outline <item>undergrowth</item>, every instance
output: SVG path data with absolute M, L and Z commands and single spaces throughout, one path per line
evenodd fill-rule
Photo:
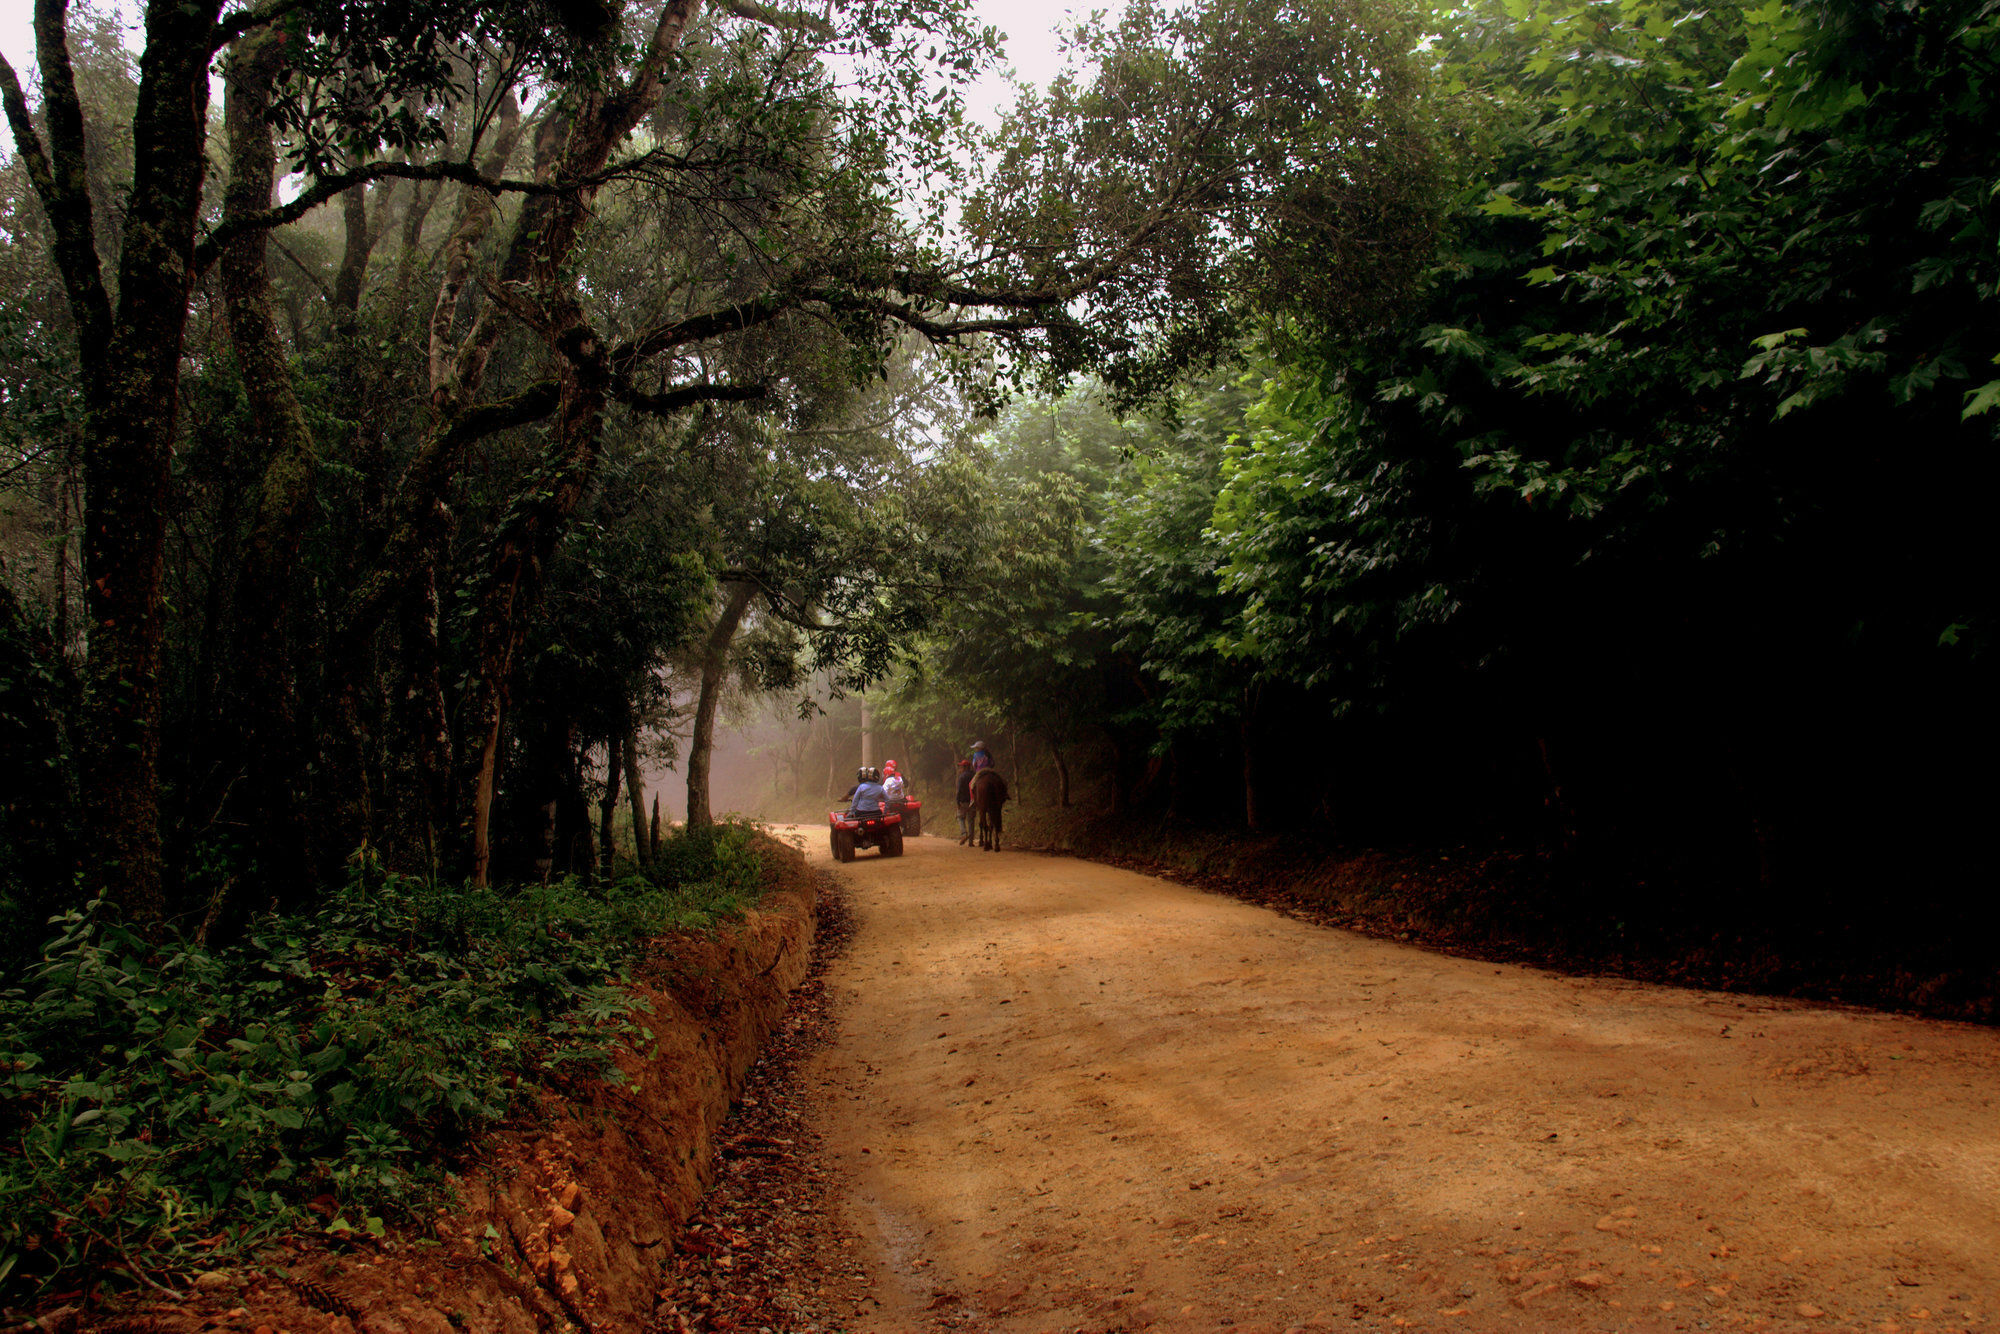
M 650 1037 L 622 980 L 649 938 L 667 930 L 706 927 L 751 903 L 764 885 L 764 859 L 749 828 L 726 825 L 711 836 L 670 839 L 650 877 L 632 875 L 607 886 L 556 885 L 490 890 L 393 877 L 356 880 L 307 913 L 258 920 L 240 945 L 212 952 L 178 941 L 152 946 L 121 925 L 101 900 L 60 915 L 40 958 L 0 991 L 0 1294 L 91 1283 L 112 1274 L 157 1287 L 211 1257 L 304 1225 L 334 1233 L 372 1231 L 436 1197 L 439 1153 L 508 1111 L 510 1091 L 523 1075 L 571 1069 L 619 1079 L 611 1054 L 621 1040 Z

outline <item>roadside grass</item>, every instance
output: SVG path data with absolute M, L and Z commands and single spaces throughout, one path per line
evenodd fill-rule
M 768 880 L 768 844 L 748 825 L 722 825 L 713 835 L 670 838 L 652 872 L 589 888 L 576 882 L 484 890 L 393 876 L 356 879 L 307 912 L 258 919 L 238 945 L 208 951 L 179 940 L 150 946 L 120 924 L 100 900 L 51 919 L 56 932 L 36 961 L 0 986 L 0 1297 L 89 1288 L 108 1277 L 170 1290 L 180 1276 L 288 1230 L 373 1234 L 441 1197 L 441 1155 L 506 1115 L 518 1084 L 570 1071 L 619 1080 L 612 1053 L 623 1040 L 648 1038 L 639 1002 L 623 984 L 651 938 L 673 930 L 706 929 L 752 905 Z

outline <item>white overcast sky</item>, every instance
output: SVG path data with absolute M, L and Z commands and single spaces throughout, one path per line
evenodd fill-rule
M 1119 0 L 1096 0 L 1080 4 L 1075 0 L 975 0 L 974 8 L 981 22 L 997 27 L 1005 36 L 1005 65 L 1014 69 L 1022 81 L 1044 86 L 1062 67 L 1054 31 L 1076 11 L 1087 13 L 1099 7 L 1115 13 L 1123 8 Z M 0 0 L 0 47 L 26 85 L 31 81 L 34 59 L 32 28 L 33 0 Z M 1000 76 L 991 74 L 970 97 L 972 112 L 990 124 L 998 108 L 1012 99 Z M 11 136 L 0 119 L 0 143 L 12 154 Z M 132 39 L 135 48 L 139 43 L 136 32 Z M 124 8 L 137 10 L 129 0 Z

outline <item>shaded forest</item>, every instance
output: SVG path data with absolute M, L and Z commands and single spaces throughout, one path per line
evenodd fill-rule
M 1510 869 L 1521 916 L 1587 917 L 1685 932 L 1772 930 L 1804 957 L 1921 953 L 1944 989 L 1990 1014 L 1996 911 L 1982 884 L 1991 727 L 1994 525 L 1980 517 L 1994 479 L 1992 106 L 1984 89 L 1996 29 L 1980 10 L 1942 6 L 1601 7 L 1512 4 L 1457 19 L 1427 48 L 1435 97 L 1457 109 L 1459 182 L 1433 260 L 1399 321 L 1355 333 L 1275 319 L 1242 359 L 1138 416 L 1089 387 L 1011 409 L 993 430 L 993 561 L 963 610 L 903 678 L 901 718 L 964 736 L 1016 725 L 1036 739 L 1055 802 L 1088 801 L 1171 839 L 1174 827 L 1300 832 L 1338 847 L 1470 848 Z
M 996 131 L 963 116 L 963 90 L 1000 52 L 959 0 L 772 6 L 751 0 L 399 5 L 376 0 L 149 0 L 132 32 L 113 8 L 37 0 L 35 68 L 0 67 L 12 147 L 0 180 L 0 947 L 7 1065 L 0 1278 L 96 1264 L 134 1275 L 221 1218 L 294 1217 L 305 1199 L 408 1208 L 424 1154 L 501 1112 L 505 1079 L 621 1021 L 600 990 L 645 930 L 725 912 L 749 890 L 749 843 L 715 818 L 717 720 L 766 718 L 773 804 L 808 813 L 851 773 L 861 693 L 940 800 L 955 755 L 993 739 L 1039 799 L 1156 831 L 1291 832 L 1338 847 L 1481 848 L 1532 868 L 1534 909 L 1710 925 L 1802 923 L 1842 949 L 1920 942 L 1955 988 L 1991 987 L 1996 914 L 1981 863 L 1991 790 L 1996 462 L 2000 13 L 1970 0 L 1729 4 L 1505 0 L 1437 10 L 1358 0 L 1210 0 L 1080 23 L 1071 75 L 1021 95 Z M 508 987 L 521 1038 L 328 1027 L 310 979 L 379 969 L 384 1011 Z M 229 1079 L 263 1156 L 151 1147 L 203 1120 L 196 1088 Z M 357 1073 L 366 1049 L 460 1071 L 421 1096 Z M 376 1107 L 364 1144 L 339 1109 Z M 272 974 L 264 1001 L 229 980 Z

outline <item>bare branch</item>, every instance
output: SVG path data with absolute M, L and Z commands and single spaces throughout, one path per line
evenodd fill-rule
M 779 29 L 803 30 L 821 38 L 832 38 L 836 33 L 834 26 L 825 20 L 807 13 L 775 9 L 752 0 L 719 0 L 719 8 L 732 15 Z
M 210 48 L 211 52 L 219 51 L 252 29 L 273 22 L 302 7 L 309 0 L 274 0 L 259 8 L 242 11 L 223 20 L 217 24 Z
M 744 402 L 760 400 L 768 396 L 768 388 L 762 384 L 750 385 L 707 383 L 685 386 L 660 393 L 647 393 L 632 386 L 621 378 L 613 384 L 612 395 L 615 399 L 643 412 L 658 416 L 671 416 L 699 404 L 715 402 Z
M 22 161 L 54 234 L 54 252 L 77 331 L 81 359 L 86 367 L 97 367 L 110 341 L 112 313 L 95 244 L 93 208 L 89 192 L 83 123 L 67 49 L 64 6 L 61 0 L 38 0 L 35 22 L 43 89 L 43 106 L 51 139 L 46 147 L 37 131 L 13 66 L 0 55 L 0 95 Z
M 380 179 L 392 178 L 422 181 L 457 181 L 490 194 L 514 193 L 558 195 L 580 187 L 585 182 L 542 182 L 530 180 L 489 178 L 468 162 L 454 161 L 415 163 L 384 160 L 365 164 L 349 171 L 320 179 L 288 203 L 263 213 L 218 224 L 197 246 L 195 260 L 197 273 L 212 264 L 230 238 L 249 230 L 272 228 L 289 224 L 349 189 Z

